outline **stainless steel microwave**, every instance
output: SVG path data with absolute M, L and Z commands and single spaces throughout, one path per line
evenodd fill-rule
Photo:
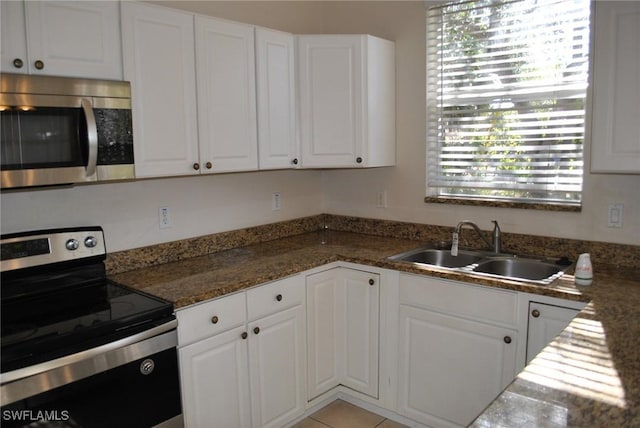
M 1 161 L 0 176 L 2 189 L 79 183 L 96 181 L 134 179 L 134 164 L 130 88 L 129 82 L 26 75 L 0 74 L 0 131 Z

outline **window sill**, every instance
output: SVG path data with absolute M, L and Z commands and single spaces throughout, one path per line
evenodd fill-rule
M 423 199 L 425 203 L 477 206 L 520 209 L 548 211 L 573 212 L 581 212 L 582 209 L 581 205 L 554 203 L 530 202 L 520 202 L 496 200 L 459 198 L 427 196 Z

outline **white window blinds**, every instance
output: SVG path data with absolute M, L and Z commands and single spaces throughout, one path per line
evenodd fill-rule
M 588 83 L 589 57 L 590 3 L 586 0 L 480 0 L 449 3 L 428 9 L 427 20 L 427 182 L 429 196 L 438 196 L 574 204 L 580 204 L 583 172 L 583 140 L 585 124 L 585 102 Z

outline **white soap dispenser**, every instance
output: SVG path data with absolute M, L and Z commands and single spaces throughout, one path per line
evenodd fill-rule
M 593 271 L 589 253 L 584 253 L 579 255 L 574 274 L 575 280 L 575 285 L 581 285 L 586 286 L 591 285 L 593 277 Z

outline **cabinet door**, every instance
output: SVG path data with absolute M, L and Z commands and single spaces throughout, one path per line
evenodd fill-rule
M 28 72 L 35 74 L 41 74 L 122 80 L 122 64 L 120 22 L 120 3 L 115 1 L 80 2 L 76 1 L 25 1 L 25 7 L 28 51 Z
M 301 145 L 303 167 L 340 167 L 357 166 L 362 143 L 362 110 L 363 104 L 362 71 L 362 36 L 299 36 L 298 41 L 300 101 Z
M 3 72 L 24 73 L 28 73 L 28 64 L 26 34 L 26 25 L 24 7 L 24 1 L 1 1 L 0 6 L 1 23 L 0 27 L 1 37 L 0 67 Z
M 606 2 L 594 2 L 595 10 L 595 39 L 593 54 L 594 59 L 592 128 L 591 147 L 591 172 L 640 173 L 640 86 L 640 48 L 640 1 L 610 1 Z
M 190 427 L 251 427 L 247 342 L 241 335 L 247 330 L 242 326 L 179 349 L 179 358 L 181 377 L 182 398 L 185 426 Z
M 308 399 L 312 399 L 340 384 L 367 395 L 378 398 L 379 342 L 379 274 L 345 268 L 335 268 L 307 277 L 308 380 Z
M 193 15 L 140 3 L 122 2 L 123 21 L 124 79 L 131 81 L 133 115 L 135 168 L 137 177 L 147 177 L 197 174 L 194 164 L 198 163 L 194 38 Z
M 561 333 L 577 314 L 579 310 L 571 308 L 563 307 L 535 302 L 529 302 L 529 309 L 528 330 L 527 341 L 527 353 L 526 362 L 527 364 L 548 344 L 559 334 Z
M 295 81 L 294 46 L 294 36 L 290 34 L 261 28 L 256 28 L 256 60 L 258 132 L 259 162 L 259 169 L 291 168 L 299 164 L 297 149 L 296 126 Z
M 199 16 L 196 19 L 196 56 L 198 99 L 198 116 L 200 147 L 200 157 L 203 173 L 253 170 L 257 170 L 257 135 L 256 112 L 254 27 L 250 26 Z
M 280 427 L 304 413 L 305 406 L 306 344 L 304 309 L 303 305 L 298 305 L 249 324 L 250 383 L 251 387 L 253 427 Z
M 344 377 L 343 384 L 355 390 L 377 398 L 378 394 L 378 368 L 379 312 L 379 275 L 357 270 L 340 269 L 344 283 L 345 310 L 344 317 L 345 321 L 344 332 Z
M 344 302 L 341 284 L 337 268 L 308 276 L 306 281 L 307 293 L 307 330 L 308 352 L 308 399 L 310 400 L 331 389 L 339 384 L 341 380 L 341 345 L 344 341 L 344 330 L 341 317 L 344 312 Z
M 466 426 L 490 403 L 515 376 L 517 331 L 434 312 L 401 305 L 400 310 L 399 388 L 398 411 L 405 416 L 430 426 Z

